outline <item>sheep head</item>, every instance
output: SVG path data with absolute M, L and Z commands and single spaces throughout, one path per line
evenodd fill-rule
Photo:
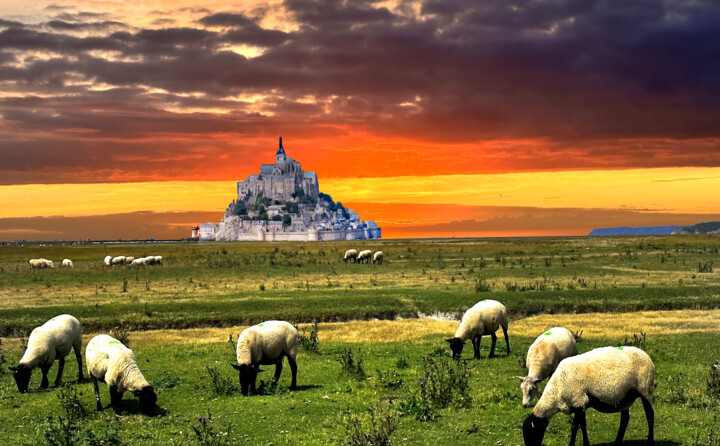
M 452 353 L 453 359 L 459 359 L 461 356 L 464 347 L 465 341 L 457 337 L 452 338 L 444 340 L 449 343 Z
M 157 397 L 152 386 L 146 386 L 138 391 L 133 392 L 135 397 L 139 399 L 141 407 L 142 412 L 147 415 L 151 415 L 155 412 Z
M 545 418 L 541 418 L 531 413 L 523 422 L 523 437 L 526 446 L 541 446 L 545 432 L 549 423 L 549 419 Z
M 248 364 L 250 365 L 243 365 L 231 364 L 233 368 L 239 372 L 239 381 L 242 395 L 247 396 L 250 389 L 254 392 L 257 374 L 263 371 L 259 367 L 258 365 Z
M 26 393 L 28 389 L 31 375 L 31 370 L 27 365 L 21 364 L 16 367 L 9 367 L 9 370 L 13 372 L 13 376 L 15 380 L 17 386 L 20 393 Z
M 528 377 L 521 378 L 522 380 L 520 387 L 523 393 L 523 402 L 522 404 L 524 408 L 528 408 L 532 406 L 532 401 L 538 394 L 538 388 L 537 384 L 541 381 L 534 378 Z

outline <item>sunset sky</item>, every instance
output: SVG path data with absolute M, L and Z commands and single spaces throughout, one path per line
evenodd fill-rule
M 315 1 L 303 0 L 238 2 L 163 0 L 52 2 L 17 0 L 0 2 L 0 239 L 188 237 L 191 224 L 219 220 L 236 193 L 234 183 L 258 172 L 260 164 L 273 162 L 279 135 L 288 155 L 318 174 L 321 190 L 379 224 L 385 237 L 548 235 L 580 235 L 596 227 L 687 224 L 720 219 L 720 5 L 716 1 L 551 0 Z

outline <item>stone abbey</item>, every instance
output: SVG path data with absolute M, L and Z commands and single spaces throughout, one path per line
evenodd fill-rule
M 204 223 L 200 225 L 199 236 L 201 240 L 236 241 L 249 241 L 253 240 L 270 241 L 308 241 L 374 239 L 381 238 L 381 229 L 372 221 L 362 221 L 357 214 L 340 203 L 335 203 L 329 195 L 320 192 L 317 173 L 303 171 L 300 163 L 287 156 L 280 137 L 274 164 L 261 164 L 260 173 L 250 175 L 246 180 L 237 183 L 237 198 L 228 205 L 223 218 L 219 223 Z

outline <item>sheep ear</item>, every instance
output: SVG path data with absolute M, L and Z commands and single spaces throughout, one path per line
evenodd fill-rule
M 521 376 L 515 376 L 513 377 L 524 381 L 525 379 L 525 377 Z
M 9 370 L 14 372 L 17 371 L 17 367 L 13 366 L 9 366 L 8 368 Z
M 533 379 L 531 382 L 536 385 L 542 381 L 539 379 Z
M 241 370 L 240 366 L 236 364 L 230 363 L 230 364 L 234 369 L 239 371 Z
M 256 373 L 264 372 L 264 370 L 263 370 L 258 367 L 257 369 L 256 367 Z
M 445 339 L 445 341 L 449 343 L 453 343 L 453 342 L 455 338 L 448 338 L 450 339 Z

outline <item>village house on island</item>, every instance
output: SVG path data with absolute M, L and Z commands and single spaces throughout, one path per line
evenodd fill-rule
M 303 171 L 299 162 L 287 157 L 280 138 L 274 164 L 262 164 L 259 174 L 250 175 L 246 181 L 237 182 L 237 198 L 229 204 L 221 221 L 216 224 L 211 222 L 201 224 L 198 231 L 200 240 L 235 241 L 316 241 L 338 240 L 381 239 L 381 229 L 372 221 L 362 221 L 357 213 L 332 200 L 329 195 L 320 192 L 316 173 Z

